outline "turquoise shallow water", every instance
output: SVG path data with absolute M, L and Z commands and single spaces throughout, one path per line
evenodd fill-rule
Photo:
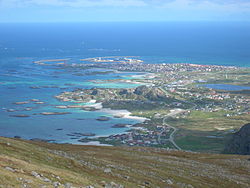
M 126 128 L 119 129 L 110 127 L 116 124 L 121 123 L 134 124 L 139 122 L 138 120 L 113 118 L 110 114 L 96 111 L 94 112 L 89 112 L 78 109 L 58 109 L 54 107 L 57 105 L 64 105 L 71 104 L 75 105 L 75 103 L 59 101 L 53 97 L 64 91 L 71 91 L 77 88 L 90 88 L 94 87 L 111 88 L 126 88 L 137 87 L 139 84 L 121 83 L 117 82 L 107 83 L 94 83 L 93 80 L 119 79 L 119 78 L 124 77 L 129 79 L 136 73 L 115 73 L 95 75 L 74 76 L 74 74 L 68 70 L 62 69 L 58 70 L 54 67 L 37 65 L 32 63 L 32 60 L 15 60 L 10 62 L 14 65 L 11 69 L 2 66 L 0 73 L 1 82 L 0 89 L 1 94 L 0 129 L 0 135 L 9 137 L 20 136 L 23 138 L 28 139 L 36 138 L 54 140 L 61 143 L 80 143 L 72 136 L 67 135 L 75 132 L 82 133 L 94 133 L 98 136 L 103 135 L 117 134 L 129 130 Z M 72 114 L 46 116 L 40 115 L 41 112 L 69 112 Z M 104 115 L 112 118 L 108 121 L 102 122 L 95 120 L 99 117 Z M 13 117 L 10 115 L 19 115 L 21 114 L 29 115 L 30 117 L 23 118 L 17 117 Z M 13 103 L 22 101 L 29 101 L 29 104 L 17 105 Z M 43 104 L 34 104 L 36 103 L 29 100 L 36 99 L 45 103 Z M 91 70 L 81 70 L 80 72 L 84 74 L 87 71 L 96 71 L 95 69 Z M 32 108 L 32 111 L 26 111 L 25 108 Z M 15 112 L 9 112 L 7 111 L 14 108 Z M 40 88 L 38 89 L 32 89 L 33 86 Z M 106 70 L 99 70 L 98 71 L 108 71 Z

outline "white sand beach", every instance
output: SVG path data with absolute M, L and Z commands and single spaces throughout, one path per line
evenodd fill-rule
M 122 118 L 130 119 L 134 119 L 139 121 L 141 122 L 145 122 L 143 121 L 149 120 L 147 118 L 135 116 L 131 116 L 132 113 L 126 110 L 113 110 L 109 108 L 104 108 L 99 111 L 104 112 L 110 114 L 114 116 L 118 116 Z
M 95 108 L 97 110 L 101 110 L 103 108 L 102 103 L 92 103 L 94 104 L 88 104 L 83 106 L 86 108 Z
M 96 103 L 96 100 L 91 100 L 87 103 Z

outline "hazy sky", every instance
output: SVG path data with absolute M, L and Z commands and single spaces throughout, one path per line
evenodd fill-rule
M 0 22 L 75 22 L 98 21 L 201 21 L 205 20 L 214 21 L 250 21 L 250 0 L 0 0 Z

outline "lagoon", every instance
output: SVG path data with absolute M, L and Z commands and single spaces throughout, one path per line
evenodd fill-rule
M 203 84 L 205 85 L 200 85 L 207 88 L 219 90 L 234 91 L 249 90 L 250 90 L 250 87 L 248 86 L 233 85 L 229 84 Z

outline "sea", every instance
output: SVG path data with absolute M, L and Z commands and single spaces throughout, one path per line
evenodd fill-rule
M 82 144 L 73 136 L 69 136 L 73 133 L 93 133 L 97 136 L 104 136 L 122 133 L 130 128 L 111 128 L 117 123 L 132 124 L 141 122 L 137 119 L 117 118 L 107 112 L 97 111 L 90 112 L 79 109 L 55 109 L 55 105 L 66 105 L 70 103 L 59 101 L 53 97 L 65 91 L 72 91 L 78 88 L 86 89 L 95 87 L 106 88 L 136 88 L 139 84 L 117 82 L 107 83 L 100 83 L 99 80 L 115 80 L 120 78 L 131 79 L 136 75 L 142 75 L 146 73 L 116 72 L 111 72 L 107 74 L 84 74 L 93 71 L 110 71 L 106 69 L 100 69 L 82 70 L 82 76 L 76 75 L 74 71 L 69 71 L 65 69 L 59 69 L 53 66 L 41 66 L 32 62 L 45 59 L 60 59 L 69 58 L 71 63 L 80 63 L 80 59 L 86 58 L 108 56 L 135 56 L 147 63 L 187 63 L 232 66 L 250 67 L 250 22 L 171 22 L 123 23 L 110 22 L 106 23 L 0 23 L 0 136 L 13 137 L 17 136 L 26 139 L 44 139 L 59 143 L 65 143 Z M 48 116 L 39 115 L 43 112 L 56 112 L 69 112 L 72 114 Z M 108 116 L 111 120 L 101 122 L 96 120 L 99 116 Z M 28 101 L 29 103 L 16 106 L 15 102 Z M 45 103 L 37 104 L 30 99 L 37 99 Z M 30 116 L 21 118 L 12 115 L 24 114 Z

